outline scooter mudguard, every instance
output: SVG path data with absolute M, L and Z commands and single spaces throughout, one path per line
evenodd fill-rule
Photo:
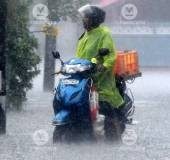
M 55 121 L 55 124 L 60 125 L 68 123 L 70 119 L 70 111 L 66 110 L 62 110 L 56 114 L 53 120 L 54 123 Z

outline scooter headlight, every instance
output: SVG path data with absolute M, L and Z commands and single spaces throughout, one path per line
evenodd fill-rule
M 83 65 L 77 64 L 75 65 L 65 65 L 64 67 L 65 73 L 72 74 L 79 72 L 82 72 L 90 69 L 92 67 L 89 65 Z

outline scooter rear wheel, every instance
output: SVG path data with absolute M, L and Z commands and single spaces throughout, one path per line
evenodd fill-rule
M 125 129 L 125 124 L 120 121 L 118 117 L 113 117 L 115 118 L 109 117 L 106 116 L 105 118 L 104 127 L 106 140 L 111 141 L 121 141 L 121 136 Z

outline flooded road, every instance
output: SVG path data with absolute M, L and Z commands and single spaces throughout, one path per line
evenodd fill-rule
M 128 84 L 129 88 L 131 88 L 135 98 L 135 104 L 136 108 L 135 119 L 138 123 L 137 125 L 127 126 L 127 130 L 133 131 L 135 137 L 132 137 L 133 143 L 131 143 L 125 139 L 122 144 L 106 143 L 102 141 L 92 144 L 72 144 L 68 145 L 64 144 L 52 144 L 52 138 L 53 126 L 51 125 L 51 121 L 53 113 L 52 108 L 52 103 L 53 93 L 44 93 L 36 87 L 28 93 L 28 100 L 24 105 L 24 110 L 18 113 L 14 112 L 8 112 L 7 117 L 7 134 L 3 136 L 0 136 L 0 160 L 73 160 L 128 160 L 170 160 L 170 93 L 170 68 L 145 68 L 141 70 L 143 74 L 142 78 L 137 78 L 133 84 Z

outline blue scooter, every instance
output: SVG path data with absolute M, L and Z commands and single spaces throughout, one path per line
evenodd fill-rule
M 67 141 L 86 140 L 95 140 L 94 126 L 93 124 L 95 120 L 92 113 L 90 102 L 91 95 L 93 88 L 93 76 L 96 71 L 96 65 L 89 61 L 85 59 L 73 58 L 66 62 L 64 62 L 61 60 L 59 52 L 52 52 L 54 58 L 59 59 L 61 63 L 61 67 L 59 72 L 54 74 L 60 74 L 63 76 L 59 78 L 59 82 L 55 90 L 55 94 L 53 102 L 54 114 L 53 124 L 55 127 L 53 134 L 53 142 L 63 141 Z M 106 138 L 110 139 L 111 138 L 120 138 L 125 128 L 125 121 L 121 121 L 119 117 L 113 117 L 115 118 L 105 116 L 104 126 L 105 134 Z M 127 112 L 123 115 L 127 114 L 127 117 L 132 115 L 134 111 L 134 106 L 129 96 L 125 92 L 126 88 L 126 84 L 124 80 L 119 77 L 119 80 L 117 77 L 117 85 L 120 92 L 127 102 L 126 105 L 122 111 Z M 102 49 L 96 56 L 104 56 L 108 54 L 108 49 Z M 97 113 L 98 107 L 97 105 L 95 112 Z

